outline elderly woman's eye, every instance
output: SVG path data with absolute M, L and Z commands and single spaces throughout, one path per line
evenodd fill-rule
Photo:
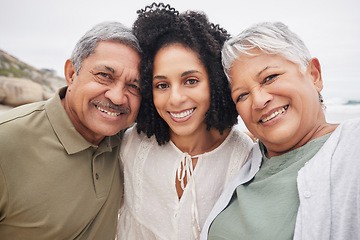
M 280 75 L 278 74 L 275 74 L 271 75 L 265 78 L 263 82 L 265 83 L 269 82 L 273 80 L 278 76 Z
M 240 94 L 236 99 L 236 102 L 234 103 L 238 103 L 240 101 L 245 99 L 245 97 L 249 94 L 245 93 L 242 93 L 244 94 Z

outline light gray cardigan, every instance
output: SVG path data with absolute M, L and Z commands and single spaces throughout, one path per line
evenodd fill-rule
M 354 119 L 346 121 L 338 126 L 316 155 L 306 163 L 304 167 L 298 172 L 297 183 L 300 201 L 295 227 L 294 240 L 304 239 L 309 240 L 330 239 L 343 240 L 360 239 L 360 145 L 359 141 L 360 131 L 360 119 Z M 252 179 L 259 169 L 262 157 L 260 152 L 259 145 L 255 145 L 252 156 L 239 172 L 232 182 L 230 182 L 223 192 L 219 199 L 210 213 L 202 229 L 200 240 L 206 240 L 210 226 L 215 217 L 227 206 L 237 186 L 246 182 Z

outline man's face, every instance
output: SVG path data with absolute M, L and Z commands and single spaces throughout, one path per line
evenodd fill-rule
M 70 60 L 66 61 L 65 72 L 68 88 L 66 95 L 63 101 L 65 109 L 76 129 L 86 140 L 93 144 L 98 145 L 104 137 L 114 135 L 134 122 L 136 118 L 139 108 L 141 99 L 140 94 L 139 69 L 140 56 L 135 50 L 130 47 L 120 43 L 108 41 L 102 41 L 98 43 L 94 53 L 84 60 L 78 74 L 76 74 L 75 68 Z

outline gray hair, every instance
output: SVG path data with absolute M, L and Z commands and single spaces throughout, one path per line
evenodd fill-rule
M 130 47 L 137 51 L 138 53 L 142 53 L 137 39 L 131 30 L 131 29 L 122 24 L 118 22 L 103 22 L 95 26 L 86 33 L 77 43 L 72 53 L 71 58 L 72 62 L 75 67 L 77 74 L 78 74 L 81 68 L 83 61 L 92 54 L 94 53 L 96 47 L 98 42 L 103 41 L 112 41 L 121 43 Z
M 230 83 L 231 81 L 229 74 L 232 63 L 238 58 L 240 54 L 255 55 L 249 51 L 257 48 L 263 52 L 269 54 L 280 54 L 288 60 L 299 65 L 301 70 L 305 71 L 311 58 L 310 52 L 309 51 L 301 39 L 284 24 L 280 22 L 261 22 L 245 30 L 238 35 L 225 42 L 222 51 L 222 61 L 225 73 Z

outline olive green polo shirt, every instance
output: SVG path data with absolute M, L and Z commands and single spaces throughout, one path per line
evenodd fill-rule
M 121 134 L 105 138 L 99 146 L 95 146 L 86 141 L 75 129 L 62 106 L 59 95 L 63 97 L 67 89 L 63 88 L 55 97 L 47 101 L 27 105 L 16 108 L 0 115 L 0 240 L 29 239 L 94 239 L 109 240 L 115 238 L 118 211 L 120 204 L 123 188 L 122 179 L 119 168 L 118 153 L 121 138 Z

